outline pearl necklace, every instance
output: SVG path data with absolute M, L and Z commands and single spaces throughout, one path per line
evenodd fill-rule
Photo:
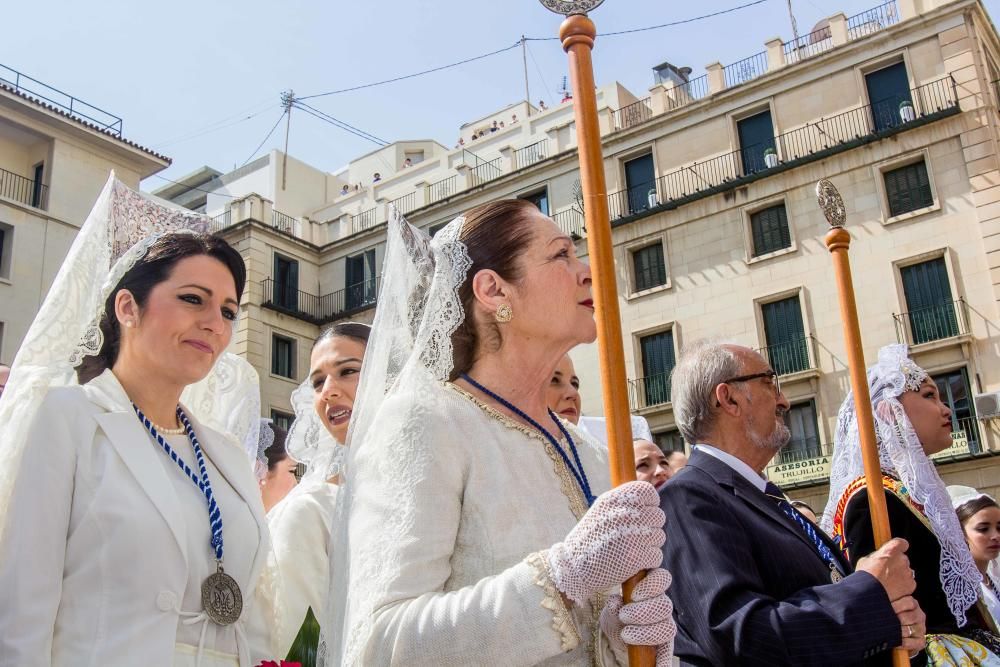
M 150 421 L 151 425 L 156 429 L 156 431 L 164 435 L 176 435 L 185 434 L 186 430 L 184 426 L 179 426 L 181 427 L 171 429 L 160 426 Z

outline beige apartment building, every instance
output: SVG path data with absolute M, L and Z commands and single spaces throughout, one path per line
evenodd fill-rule
M 1000 39 L 980 0 L 892 0 L 855 15 L 834 14 L 798 40 L 763 39 L 761 52 L 731 64 L 710 63 L 698 77 L 687 67 L 659 64 L 649 92 L 637 95 L 616 83 L 598 88 L 598 99 L 632 410 L 646 418 L 664 449 L 685 449 L 674 426 L 668 377 L 682 345 L 705 336 L 720 337 L 759 349 L 769 358 L 793 407 L 787 417 L 794 439 L 767 470 L 773 480 L 820 507 L 824 501 L 837 410 L 849 386 L 824 220 L 815 202 L 814 185 L 821 178 L 830 178 L 845 198 L 866 359 L 873 361 L 881 345 L 908 342 L 915 359 L 932 373 L 954 414 L 953 448 L 938 456 L 946 480 L 996 492 L 1000 487 L 998 416 L 1000 412 L 1000 166 L 999 161 Z M 388 205 L 397 206 L 416 224 L 432 232 L 473 205 L 501 197 L 531 198 L 586 250 L 571 101 L 543 111 L 522 102 L 464 125 L 454 149 L 432 141 L 398 142 L 357 159 L 331 175 L 276 152 L 201 187 L 210 191 L 205 209 L 248 259 L 252 285 L 237 345 L 261 371 L 264 409 L 277 419 L 288 418 L 288 394 L 306 376 L 310 344 L 322 326 L 348 318 L 370 320 L 377 302 Z M 584 413 L 601 412 L 595 349 L 586 346 L 572 352 L 583 383 Z
M 24 74 L 0 65 L 0 363 L 10 364 L 79 229 L 86 218 L 112 170 L 130 187 L 138 188 L 140 180 L 166 168 L 171 160 L 123 138 L 121 119 Z

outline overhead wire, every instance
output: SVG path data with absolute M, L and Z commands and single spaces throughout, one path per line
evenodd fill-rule
M 548 87 L 545 76 L 544 76 L 538 63 L 534 56 L 530 46 L 525 42 L 525 47 L 534 64 L 539 76 L 546 91 L 549 95 L 549 99 L 555 102 L 556 98 Z
M 271 137 L 283 118 L 286 116 L 287 111 L 283 110 L 280 116 L 267 134 L 257 147 L 245 161 L 240 165 L 240 167 L 244 166 L 252 160 L 264 145 Z
M 239 113 L 214 122 L 193 130 L 188 133 L 159 142 L 151 144 L 152 148 L 157 149 L 183 142 L 237 125 L 269 111 L 277 106 L 269 100 L 265 107 L 261 109 L 261 103 L 254 105 Z
M 299 109 L 361 138 L 382 146 L 388 146 L 390 142 L 345 122 L 323 111 L 305 103 L 296 98 L 292 106 Z

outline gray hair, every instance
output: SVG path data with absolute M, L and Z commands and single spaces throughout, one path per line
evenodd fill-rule
M 715 387 L 726 380 L 742 373 L 743 363 L 728 343 L 704 338 L 687 346 L 681 351 L 680 357 L 671 374 L 671 401 L 676 424 L 684 440 L 692 445 L 702 440 L 708 433 L 714 423 Z

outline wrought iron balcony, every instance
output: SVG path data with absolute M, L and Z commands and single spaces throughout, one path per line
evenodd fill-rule
M 231 226 L 232 224 L 232 213 L 231 209 L 227 209 L 221 213 L 211 217 L 210 228 L 211 233 L 217 233 Z
M 375 306 L 381 277 L 376 277 L 326 295 L 318 296 L 296 289 L 291 285 L 280 283 L 269 277 L 262 281 L 262 306 L 317 325 L 322 325 Z
M 271 223 L 273 228 L 294 236 L 295 230 L 295 218 L 291 216 L 276 210 L 272 210 L 272 218 Z
M 583 213 L 575 209 L 571 208 L 557 213 L 552 216 L 553 220 L 562 231 L 570 236 L 574 240 L 578 240 L 585 237 L 586 231 L 584 226 L 585 222 Z
M 514 169 L 520 169 L 540 161 L 546 157 L 546 149 L 548 141 L 547 138 L 537 142 L 513 151 L 513 157 Z
M 911 311 L 893 315 L 895 323 L 898 342 L 914 345 L 970 334 L 968 307 L 963 298 L 951 302 L 947 302 Z
M 491 161 L 481 163 L 470 171 L 469 186 L 474 187 L 498 178 L 503 174 L 502 165 L 502 158 L 497 158 Z
M 959 112 L 956 83 L 950 75 L 911 90 L 907 99 L 913 108 L 902 112 L 899 107 L 904 98 L 890 98 L 810 123 L 776 136 L 773 141 L 761 143 L 678 168 L 647 183 L 630 185 L 627 189 L 609 194 L 609 210 L 612 221 L 641 214 L 656 208 L 672 209 L 693 200 L 728 190 L 764 177 L 887 137 Z
M 783 376 L 816 368 L 815 357 L 815 342 L 813 336 L 805 336 L 798 338 L 773 344 L 757 350 L 768 362 L 779 376 Z
M 952 418 L 952 445 L 945 450 L 932 454 L 930 458 L 939 463 L 944 462 L 965 459 L 987 451 L 986 443 L 982 436 L 982 430 L 978 420 L 975 416 L 958 419 Z
M 670 402 L 671 383 L 670 372 L 628 380 L 628 386 L 630 409 L 634 411 Z
M 726 87 L 733 87 L 762 76 L 768 72 L 768 63 L 767 52 L 763 51 L 726 66 L 723 69 L 725 83 Z
M 430 184 L 428 192 L 428 203 L 434 203 L 454 195 L 458 192 L 458 176 L 454 175 Z
M 41 209 L 47 209 L 48 191 L 48 186 L 42 183 L 5 170 L 0 169 L 0 196 L 13 200 L 26 205 Z
M 895 0 L 890 1 L 876 7 L 854 15 L 847 18 L 848 40 L 854 40 L 882 30 L 899 22 L 899 11 Z
M 612 112 L 613 127 L 615 131 L 623 130 L 642 123 L 650 119 L 652 115 L 651 98 L 647 97 Z

